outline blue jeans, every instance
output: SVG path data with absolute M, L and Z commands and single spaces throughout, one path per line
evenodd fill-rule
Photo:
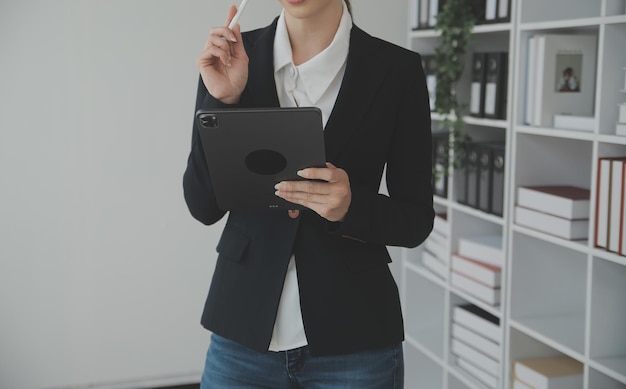
M 404 378 L 403 350 L 401 344 L 391 347 L 345 355 L 333 356 L 314 356 L 310 354 L 308 346 L 288 351 L 260 353 L 213 333 L 207 355 L 206 363 L 201 382 L 201 389 L 344 389 L 402 389 Z

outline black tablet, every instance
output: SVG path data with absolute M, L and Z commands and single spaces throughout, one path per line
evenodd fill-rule
M 295 108 L 225 109 L 199 110 L 196 114 L 196 124 L 201 140 L 218 205 L 223 210 L 253 211 L 277 209 L 302 209 L 303 207 L 286 201 L 276 196 L 274 186 L 279 182 L 286 180 L 302 180 L 296 172 L 307 167 L 324 167 L 326 162 L 321 111 L 314 107 Z

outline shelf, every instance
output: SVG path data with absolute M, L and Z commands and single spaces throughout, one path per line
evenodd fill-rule
M 511 194 L 515 200 L 516 195 L 515 191 L 517 187 L 527 185 L 570 185 L 585 188 L 592 188 L 592 171 L 594 146 L 593 142 L 585 140 L 541 136 L 537 134 L 517 133 L 514 139 L 516 151 L 513 163 Z
M 520 324 L 519 328 L 545 342 L 555 348 L 569 354 L 573 353 L 584 355 L 585 333 L 585 318 L 587 295 L 587 281 L 588 259 L 587 254 L 576 251 L 551 242 L 538 239 L 533 236 L 515 232 L 512 236 L 510 280 L 510 319 Z
M 510 32 L 511 28 L 511 23 L 495 23 L 491 24 L 479 24 L 474 26 L 472 33 L 477 34 L 489 33 L 496 32 Z
M 484 389 L 488 387 L 479 381 L 473 377 L 466 373 L 460 368 L 455 365 L 453 365 L 449 368 L 449 372 L 451 376 L 459 381 L 454 388 L 458 387 L 462 388 L 479 389 Z M 464 386 L 458 386 L 462 384 Z
M 597 26 L 603 23 L 606 18 L 600 17 L 593 17 L 589 18 L 585 18 L 565 20 L 524 23 L 519 26 L 521 31 L 546 30 L 566 29 Z
M 408 365 L 405 365 L 405 386 L 408 388 L 439 388 L 443 387 L 443 379 L 444 369 L 441 364 L 437 362 L 428 356 L 418 347 L 416 347 L 414 342 L 406 342 L 404 349 L 404 355 L 405 361 L 410 361 Z
M 464 116 L 463 119 L 466 124 L 482 126 L 498 128 L 507 129 L 509 125 L 509 122 L 505 120 L 488 119 L 484 118 L 478 118 L 470 116 Z
M 505 142 L 504 207 L 502 217 L 459 203 L 458 189 L 464 182 L 458 169 L 451 169 L 447 197 L 433 200 L 438 212 L 446 212 L 449 229 L 447 243 L 450 253 L 458 252 L 460 239 L 484 235 L 501 235 L 505 261 L 502 267 L 501 304 L 494 307 L 453 286 L 449 279 L 440 279 L 415 262 L 406 261 L 406 269 L 416 281 L 438 286 L 431 293 L 436 301 L 443 301 L 443 315 L 436 310 L 444 336 L 444 347 L 449 348 L 453 306 L 472 303 L 500 319 L 503 353 L 498 379 L 498 388 L 508 387 L 513 378 L 511 367 L 517 359 L 565 355 L 584 363 L 584 389 L 626 389 L 626 257 L 593 246 L 598 157 L 626 156 L 626 136 L 615 135 L 615 125 L 619 118 L 620 104 L 626 103 L 626 50 L 621 50 L 626 40 L 626 0 L 601 0 L 578 2 L 573 7 L 571 0 L 512 0 L 510 23 L 475 25 L 467 51 L 465 70 L 456 85 L 456 98 L 463 106 L 469 106 L 472 92 L 472 54 L 478 52 L 505 51 L 509 53 L 506 120 L 494 120 L 463 115 L 465 130 L 474 142 Z M 524 123 L 525 116 L 528 37 L 538 34 L 591 34 L 598 42 L 592 112 L 583 113 L 594 116 L 594 131 L 571 130 L 532 126 Z M 572 241 L 516 224 L 514 218 L 518 187 L 529 185 L 569 185 L 590 189 L 589 236 L 586 240 Z M 431 349 L 439 350 L 439 332 L 435 331 L 433 336 L 428 331 L 416 333 L 422 353 L 437 359 L 435 384 L 439 384 L 440 368 L 444 369 L 442 386 L 417 384 L 414 388 L 443 389 L 482 389 L 486 387 L 457 366 L 456 357 L 445 348 L 443 361 Z M 432 54 L 441 42 L 439 30 L 409 32 L 409 46 L 416 51 Z M 431 112 L 433 128 L 437 128 L 444 118 L 438 112 Z M 547 115 L 543 119 L 544 126 L 552 124 Z M 434 307 L 427 307 L 421 315 L 427 315 Z M 446 298 L 439 298 L 443 289 Z
M 609 370 L 608 371 L 602 366 L 598 366 L 593 360 L 588 364 L 590 365 L 589 374 L 589 383 L 588 388 L 617 389 L 624 389 L 626 386 L 626 377 L 615 373 Z
M 417 342 L 422 345 L 431 353 L 442 359 L 444 355 L 444 327 L 440 325 L 444 321 L 445 315 L 445 309 L 446 289 L 437 282 L 430 282 L 429 279 L 412 272 L 407 272 L 405 288 L 406 292 L 404 305 L 405 327 L 405 333 Z
M 611 17 L 612 16 L 622 16 L 622 17 L 626 15 L 626 4 L 625 0 L 605 0 L 605 6 L 604 15 Z
M 454 287 L 451 287 L 451 292 L 464 300 L 477 306 L 495 316 L 502 319 L 502 315 L 500 306 L 493 306 L 486 303 L 476 298 L 469 294 Z
M 626 370 L 626 355 L 621 357 L 603 358 L 591 359 L 590 365 L 599 371 L 614 379 L 626 384 L 626 374 L 622 373 Z
M 435 364 L 443 368 L 445 365 L 442 358 L 432 353 L 429 349 L 409 335 L 406 335 L 406 343 L 416 350 L 426 358 Z
M 481 34 L 497 32 L 510 32 L 511 28 L 511 23 L 494 23 L 492 24 L 479 24 L 474 26 L 472 33 L 475 34 Z M 434 29 L 423 29 L 419 30 L 413 30 L 409 33 L 409 37 L 413 39 L 426 38 L 437 38 L 441 36 L 441 32 Z
M 599 135 L 598 137 L 598 141 L 601 142 L 607 143 L 614 144 L 626 145 L 626 136 L 610 135 Z
M 583 131 L 570 130 L 564 129 L 546 128 L 542 128 L 523 125 L 515 125 L 515 131 L 519 133 L 534 135 L 545 137 L 549 137 L 569 139 L 576 140 L 582 140 L 591 142 L 594 138 L 594 133 Z
M 563 353 L 568 355 L 577 360 L 584 361 L 584 313 L 578 314 L 564 314 L 559 316 L 531 317 L 522 317 L 511 320 L 511 326 L 522 332 Z
M 436 31 L 433 29 L 426 29 L 422 30 L 414 30 L 410 32 L 409 37 L 413 39 L 426 38 L 436 38 L 441 36 L 441 32 L 440 31 Z
M 433 350 L 441 349 L 441 345 L 438 338 L 441 336 L 440 330 L 432 327 L 431 329 L 422 331 L 413 334 L 409 333 L 406 334 L 406 338 L 416 347 L 429 358 L 442 365 L 443 355 Z
M 592 254 L 596 257 L 612 262 L 619 265 L 626 266 L 626 257 L 624 256 L 619 255 L 615 253 L 607 251 L 603 249 L 593 248 L 592 250 Z
M 521 0 L 518 7 L 520 24 L 519 29 L 527 25 L 544 24 L 548 27 L 555 25 L 589 23 L 587 20 L 597 20 L 596 24 L 601 20 L 602 10 L 602 0 L 578 2 L 573 6 L 571 0 Z
M 443 288 L 447 287 L 446 286 L 446 282 L 442 279 L 436 275 L 424 266 L 422 265 L 421 260 L 421 255 L 420 258 L 413 258 L 407 259 L 405 265 L 407 269 L 424 278 L 431 282 L 436 284 Z
M 586 253 L 588 249 L 588 241 L 573 241 L 567 240 L 559 237 L 553 236 L 527 227 L 516 225 L 512 226 L 513 231 L 520 233 L 532 238 L 539 239 L 546 242 L 583 253 Z
M 611 24 L 615 24 L 626 23 L 626 15 L 615 15 L 613 16 L 608 16 L 604 18 L 602 22 L 607 25 Z
M 459 211 L 477 218 L 499 225 L 503 225 L 504 221 L 502 217 L 482 211 L 478 209 L 454 202 L 449 206 L 454 210 Z
M 447 207 L 449 204 L 449 199 L 434 195 L 433 198 L 434 203 L 440 205 L 444 207 Z
M 590 354 L 591 359 L 597 362 L 623 377 L 626 377 L 626 312 L 624 308 L 626 304 L 626 266 L 603 260 L 594 259 L 592 265 L 591 309 Z

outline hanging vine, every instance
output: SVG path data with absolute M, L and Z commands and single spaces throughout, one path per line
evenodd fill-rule
M 456 96 L 456 87 L 464 69 L 466 50 L 471 38 L 471 32 L 477 20 L 476 7 L 472 7 L 472 2 L 465 0 L 447 0 L 438 14 L 435 30 L 441 32 L 441 44 L 437 47 L 435 52 L 436 68 L 435 73 L 437 81 L 436 90 L 436 105 L 437 113 L 441 115 L 442 119 L 439 124 L 440 128 L 453 132 L 450 147 L 453 152 L 454 158 L 453 163 L 454 167 L 460 167 L 465 143 L 471 139 L 465 132 L 464 127 L 463 114 Z

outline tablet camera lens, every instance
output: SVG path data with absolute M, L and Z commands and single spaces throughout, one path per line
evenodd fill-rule
M 215 128 L 219 127 L 219 121 L 217 117 L 218 116 L 210 115 L 204 115 L 199 118 L 203 127 L 208 128 Z

